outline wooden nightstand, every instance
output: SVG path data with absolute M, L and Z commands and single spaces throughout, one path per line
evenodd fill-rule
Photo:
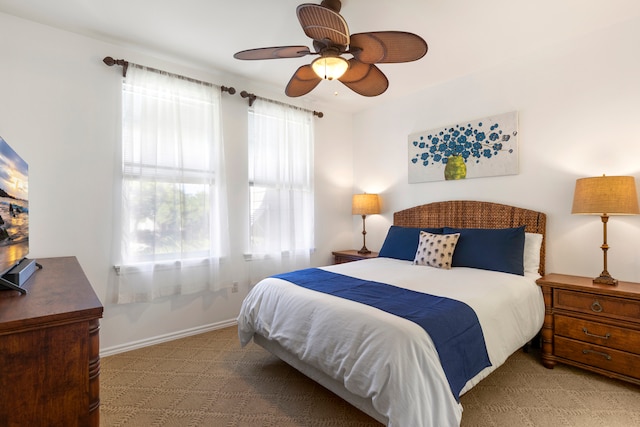
M 640 384 L 640 283 L 621 282 L 616 286 L 592 284 L 592 278 L 557 274 L 549 274 L 537 280 L 538 285 L 542 288 L 546 309 L 542 337 L 542 362 L 545 367 L 552 368 L 559 362 L 579 367 L 602 374 L 606 376 Z
M 334 263 L 337 264 L 355 261 L 364 259 L 375 258 L 378 256 L 378 252 L 372 252 L 368 254 L 361 254 L 356 250 L 343 250 L 341 251 L 335 251 L 331 253 L 334 255 Z

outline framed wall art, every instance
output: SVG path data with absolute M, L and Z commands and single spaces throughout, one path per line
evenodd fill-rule
M 482 177 L 518 174 L 518 112 L 514 111 L 479 119 L 462 122 L 412 134 L 408 138 L 408 175 L 409 183 L 416 183 L 445 180 L 457 180 Z

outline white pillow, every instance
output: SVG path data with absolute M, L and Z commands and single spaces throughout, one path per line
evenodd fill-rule
M 449 234 L 434 234 L 423 231 L 420 231 L 420 237 L 418 246 L 414 260 L 414 265 L 425 265 L 438 268 L 451 269 L 452 265 L 452 259 L 454 251 L 461 233 Z
M 543 238 L 542 234 L 534 233 L 527 233 L 525 235 L 524 252 L 523 259 L 524 273 L 532 273 L 539 274 L 540 256 L 540 251 Z

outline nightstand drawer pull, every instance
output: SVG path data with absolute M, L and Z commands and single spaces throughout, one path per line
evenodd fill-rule
M 606 360 L 611 360 L 612 358 L 609 354 L 592 350 L 588 349 L 583 349 L 582 352 L 583 354 L 587 354 L 591 353 L 603 356 Z
M 602 305 L 597 301 L 597 300 L 593 302 L 591 306 L 591 310 L 597 313 L 599 313 L 603 311 Z
M 612 336 L 611 335 L 610 333 L 607 333 L 603 336 L 590 333 L 588 331 L 586 327 L 583 327 L 582 329 L 585 335 L 592 337 L 604 339 L 608 339 Z

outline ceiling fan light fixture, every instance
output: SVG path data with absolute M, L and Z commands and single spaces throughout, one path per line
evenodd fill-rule
M 327 55 L 316 59 L 312 62 L 311 67 L 318 77 L 328 80 L 338 79 L 349 69 L 349 63 L 343 58 L 339 56 Z

